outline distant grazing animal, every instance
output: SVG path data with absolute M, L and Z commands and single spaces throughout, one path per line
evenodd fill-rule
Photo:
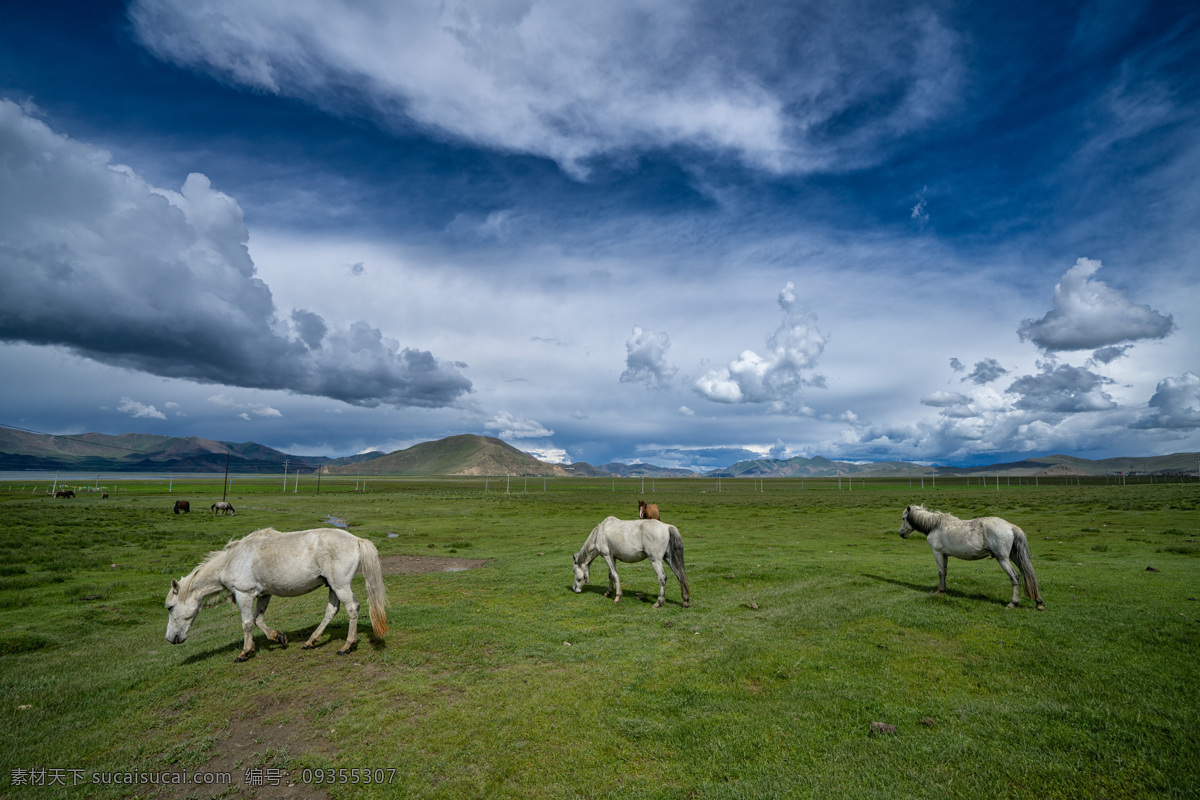
M 55 498 L 75 498 L 75 493 L 70 490 L 58 490 L 55 494 Z
M 615 603 L 620 601 L 622 593 L 615 565 L 616 560 L 631 563 L 649 558 L 659 582 L 660 590 L 654 608 L 661 607 L 664 601 L 666 578 L 662 565 L 665 559 L 681 584 L 682 604 L 686 609 L 690 603 L 690 592 L 685 573 L 684 556 L 681 536 L 677 528 L 657 520 L 621 520 L 610 516 L 595 527 L 580 550 L 573 558 L 574 578 L 573 591 L 581 594 L 583 585 L 590 581 L 590 563 L 598 556 L 603 557 L 609 568 L 609 590 L 603 596 L 608 597 L 615 591 Z
M 190 513 L 190 505 L 189 501 L 183 500 L 177 500 L 174 506 L 174 513 L 177 515 L 181 513 Z
M 656 504 L 649 504 L 642 500 L 638 501 L 640 519 L 646 519 L 661 520 L 659 508 Z
M 905 509 L 899 533 L 905 539 L 914 530 L 925 533 L 934 555 L 939 575 L 938 595 L 946 591 L 947 556 L 968 560 L 975 560 L 990 557 L 995 558 L 1012 582 L 1012 598 L 1007 608 L 1017 607 L 1019 601 L 1019 584 L 1023 585 L 1029 598 L 1035 600 L 1038 610 L 1044 610 L 1044 603 L 1040 593 L 1032 563 L 1026 535 L 1020 528 L 998 517 L 984 517 L 962 521 L 954 515 L 928 511 L 921 505 L 910 505 Z M 1019 578 L 1012 561 L 1020 572 Z
M 365 577 L 372 628 L 378 638 L 387 634 L 386 595 L 380 559 L 375 544 L 340 529 L 326 528 L 287 532 L 266 528 L 227 544 L 223 550 L 210 553 L 206 559 L 181 580 L 173 580 L 165 602 L 169 614 L 166 638 L 172 645 L 184 642 L 206 596 L 228 590 L 240 611 L 244 637 L 243 650 L 235 660 L 243 663 L 255 650 L 252 631 L 256 624 L 272 640 L 285 647 L 289 640 L 283 632 L 270 629 L 263 619 L 271 596 L 296 597 L 325 586 L 329 593 L 324 619 L 304 644 L 304 649 L 312 648 L 342 604 L 346 606 L 349 621 L 347 641 L 336 653 L 345 655 L 356 642 L 359 606 L 350 588 L 353 577 L 360 568 Z
M 211 507 L 211 511 L 215 514 L 220 513 L 225 513 L 228 515 L 235 515 L 235 509 L 229 502 L 223 501 L 215 502 Z
M 105 493 L 102 493 L 102 499 L 109 499 L 109 496 L 107 492 L 103 492 Z

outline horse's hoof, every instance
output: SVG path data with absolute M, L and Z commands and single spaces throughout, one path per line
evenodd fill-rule
M 1015 608 L 1018 606 L 1014 603 L 1010 603 L 1006 605 L 1006 608 L 1009 609 Z
M 235 658 L 235 663 L 243 663 L 247 661 L 250 655 L 243 653 Z
M 302 649 L 313 649 L 315 646 L 314 642 L 308 641 L 302 647 Z
M 684 601 L 681 605 L 685 608 L 689 608 L 690 606 L 690 602 L 688 601 Z
M 1043 603 L 1038 603 L 1036 607 L 1038 611 L 1042 611 L 1046 609 Z
M 277 633 L 276 641 L 280 646 L 285 647 L 288 645 L 288 639 L 286 635 L 282 632 Z

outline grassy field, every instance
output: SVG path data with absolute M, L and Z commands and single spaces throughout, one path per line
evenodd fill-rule
M 282 493 L 280 479 L 236 479 L 230 496 L 238 515 L 214 518 L 206 508 L 221 495 L 220 481 L 128 481 L 66 501 L 32 493 L 28 484 L 0 485 L 0 716 L 0 793 L 7 797 L 303 797 L 1100 798 L 1200 796 L 1200 488 L 1196 484 L 920 486 L 878 481 L 839 490 L 836 480 L 679 480 L 589 480 L 414 480 L 328 481 L 317 496 L 308 476 Z M 364 612 L 356 651 L 336 656 L 347 627 L 342 611 L 313 651 L 298 646 L 321 620 L 324 592 L 273 601 L 267 618 L 294 642 L 283 649 L 255 632 L 259 650 L 246 664 L 233 663 L 242 643 L 236 608 L 224 602 L 202 612 L 184 645 L 166 643 L 163 601 L 171 578 L 183 576 L 208 552 L 259 527 L 325 527 L 330 519 L 375 542 L 388 564 L 407 556 L 487 560 L 475 569 L 388 575 L 390 634 L 375 642 Z M 964 517 L 997 514 L 1027 531 L 1047 610 L 1005 609 L 1009 582 L 995 562 L 950 561 L 947 596 L 933 596 L 936 568 L 923 536 L 897 537 L 902 507 L 914 501 Z M 607 583 L 599 561 L 587 592 L 571 594 L 570 556 L 604 516 L 634 517 L 639 497 L 657 503 L 683 534 L 693 607 L 683 609 L 670 571 L 665 607 L 651 609 L 658 587 L 648 564 L 622 566 L 622 603 L 602 598 Z M 229 774 L 230 784 L 165 786 L 148 782 L 182 775 Z M 191 515 L 171 514 L 175 499 L 190 499 Z M 895 733 L 872 733 L 872 721 L 895 726 Z M 354 589 L 366 609 L 361 576 Z

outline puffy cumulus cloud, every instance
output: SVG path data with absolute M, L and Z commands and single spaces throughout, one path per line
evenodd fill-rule
M 506 411 L 501 411 L 491 420 L 485 424 L 485 429 L 498 431 L 498 438 L 505 439 L 542 438 L 553 436 L 554 431 L 548 429 L 540 423 Z
M 1008 372 L 995 358 L 988 358 L 976 363 L 973 371 L 962 379 L 962 382 L 970 381 L 978 385 L 984 385 L 992 382 Z
M 167 418 L 162 412 L 158 411 L 155 406 L 141 403 L 128 397 L 123 397 L 117 407 L 118 411 L 125 413 L 135 418 L 141 418 L 167 420 Z
M 1019 377 L 1005 391 L 1018 395 L 1015 406 L 1022 410 L 1072 414 L 1080 412 L 1103 411 L 1117 408 L 1116 402 L 1102 388 L 1114 381 L 1083 368 L 1066 365 L 1045 365 L 1041 374 Z
M 1149 402 L 1149 411 L 1138 418 L 1133 427 L 1141 429 L 1200 429 L 1200 376 L 1186 371 L 1183 376 L 1165 378 L 1157 384 L 1155 393 Z
M 644 330 L 640 327 L 635 326 L 631 337 L 626 344 L 627 351 L 626 368 L 619 378 L 621 383 L 641 382 L 661 388 L 668 386 L 677 370 L 666 362 L 666 352 L 670 346 L 668 334 Z
M 700 377 L 694 385 L 695 390 L 710 401 L 730 404 L 739 403 L 769 403 L 778 410 L 794 407 L 803 387 L 821 387 L 825 385 L 823 376 L 815 374 L 808 378 L 803 373 L 814 368 L 829 338 L 816 327 L 817 316 L 799 304 L 794 285 L 790 280 L 779 294 L 778 301 L 785 314 L 780 327 L 767 339 L 768 353 L 764 357 L 751 350 L 745 350 L 723 370 L 713 370 Z
M 571 460 L 566 450 L 561 448 L 553 447 L 546 447 L 542 448 L 535 448 L 524 451 L 541 462 L 554 464 L 570 464 Z
M 166 377 L 249 388 L 275 389 L 330 398 L 361 406 L 447 406 L 472 389 L 459 364 L 445 363 L 426 351 L 404 348 L 364 322 L 333 330 L 314 312 L 297 309 L 288 320 L 278 317 L 269 287 L 256 276 L 240 207 L 231 197 L 213 189 L 204 175 L 190 174 L 179 192 L 153 187 L 125 166 L 113 164 L 106 152 L 58 134 L 13 103 L 0 100 L 0 261 L 4 266 L 6 286 L 0 297 L 0 341 L 62 346 L 95 361 Z
M 367 107 L 386 125 L 421 125 L 488 147 L 549 157 L 581 177 L 589 159 L 630 150 L 678 147 L 729 152 L 753 167 L 774 171 L 823 169 L 875 162 L 904 133 L 932 124 L 957 103 L 965 67 L 960 39 L 929 5 L 910 10 L 877 0 L 852 0 L 834 5 L 815 0 L 781 4 L 732 4 L 690 0 L 648 3 L 638 0 L 583 4 L 562 0 L 492 3 L 475 1 L 362 3 L 353 1 L 276 3 L 265 0 L 135 0 L 127 12 L 140 42 L 162 59 L 256 90 L 292 96 L 339 112 Z
M 1022 341 L 1030 341 L 1046 352 L 1096 349 L 1146 339 L 1162 339 L 1176 329 L 1172 317 L 1158 312 L 1145 305 L 1134 304 L 1125 294 L 1092 277 L 1102 266 L 1100 261 L 1081 257 L 1054 288 L 1054 308 L 1039 320 L 1024 320 L 1017 331 Z

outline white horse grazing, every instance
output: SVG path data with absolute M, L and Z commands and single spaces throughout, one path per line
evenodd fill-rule
M 681 535 L 675 526 L 651 519 L 623 520 L 610 516 L 593 529 L 580 551 L 573 557 L 574 577 L 573 591 L 581 594 L 583 585 L 590 580 L 590 563 L 598 556 L 602 556 L 607 563 L 609 574 L 609 590 L 603 596 L 608 597 L 615 591 L 615 603 L 620 601 L 622 593 L 615 565 L 616 560 L 631 563 L 649 558 L 658 579 L 660 588 L 658 598 L 653 607 L 658 609 L 664 603 L 666 578 L 662 563 L 665 559 L 681 584 L 682 604 L 686 609 L 690 603 L 690 592 L 686 578 Z
M 932 512 L 919 505 L 910 505 L 905 509 L 899 533 L 905 539 L 914 530 L 925 533 L 936 560 L 939 576 L 938 594 L 946 592 L 947 556 L 968 560 L 976 560 L 990 557 L 995 558 L 1012 582 L 1012 599 L 1007 608 L 1017 607 L 1019 601 L 1019 584 L 1024 586 L 1027 596 L 1035 600 L 1038 610 L 1044 610 L 1044 603 L 1039 590 L 1031 559 L 1026 536 L 1020 528 L 999 517 L 984 517 L 967 520 L 962 520 L 950 514 Z M 1016 563 L 1020 573 L 1019 578 L 1012 562 Z
M 288 641 L 283 632 L 268 628 L 263 618 L 271 596 L 300 596 L 325 585 L 330 590 L 324 619 L 303 646 L 312 647 L 343 603 L 349 618 L 347 641 L 337 654 L 347 654 L 356 641 L 359 606 L 351 590 L 351 580 L 360 566 L 366 582 L 372 626 L 376 637 L 386 636 L 385 591 L 377 548 L 371 542 L 334 527 L 284 533 L 267 527 L 226 545 L 223 550 L 213 552 L 182 580 L 174 580 L 165 601 L 169 616 L 165 639 L 175 645 L 183 642 L 200 611 L 202 599 L 221 590 L 229 591 L 241 612 L 244 646 L 236 661 L 243 662 L 255 651 L 252 631 L 256 624 L 270 639 L 285 647 Z
M 226 501 L 219 501 L 211 505 L 210 509 L 214 514 L 223 513 L 231 516 L 236 513 L 232 504 Z

